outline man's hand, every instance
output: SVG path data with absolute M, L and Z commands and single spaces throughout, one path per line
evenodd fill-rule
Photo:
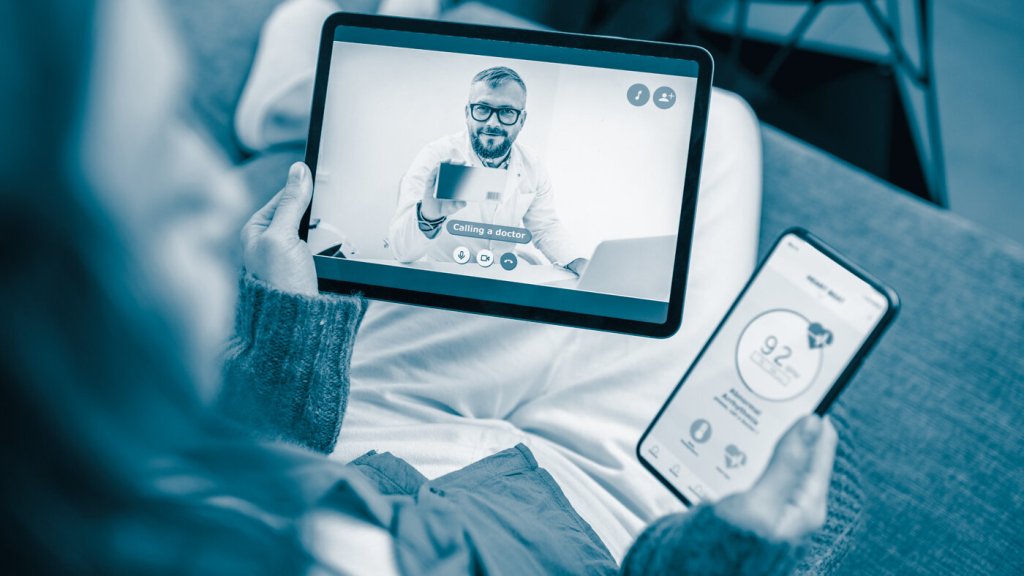
M 441 200 L 434 198 L 434 191 L 436 187 L 436 183 L 439 176 L 440 164 L 432 170 L 432 178 L 428 177 L 426 180 L 432 184 L 426 187 L 421 201 L 420 212 L 424 219 L 429 220 L 436 220 L 442 217 L 447 217 L 466 207 L 467 203 L 463 201 L 447 200 Z M 463 165 L 458 162 L 450 161 L 449 164 Z
M 585 258 L 577 258 L 564 267 L 573 272 L 576 276 L 581 278 L 589 265 L 589 259 Z
M 319 295 L 313 258 L 308 245 L 298 237 L 298 227 L 312 197 L 312 179 L 308 167 L 301 162 L 293 164 L 289 172 L 286 186 L 271 199 L 266 205 L 253 215 L 242 230 L 243 258 L 246 269 L 255 277 L 284 292 L 306 295 Z
M 714 505 L 720 517 L 770 540 L 795 542 L 824 526 L 827 512 L 827 498 L 837 442 L 837 434 L 829 419 L 811 415 L 796 422 L 779 441 L 766 471 L 749 491 L 730 496 Z

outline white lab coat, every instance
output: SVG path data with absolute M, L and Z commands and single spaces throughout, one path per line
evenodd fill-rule
M 423 199 L 425 190 L 433 189 L 438 164 L 449 162 L 475 166 L 484 166 L 471 147 L 468 133 L 463 131 L 439 139 L 425 146 L 416 157 L 401 180 L 398 204 L 390 226 L 389 243 L 391 252 L 398 261 L 407 263 L 423 259 L 434 261 L 452 262 L 455 248 L 465 246 L 474 254 L 483 249 L 491 250 L 497 259 L 506 252 L 517 252 L 523 244 L 450 235 L 444 224 L 433 239 L 429 238 L 418 228 L 417 203 Z M 508 164 L 509 175 L 503 201 L 471 203 L 447 219 L 526 228 L 533 236 L 532 242 L 554 265 L 563 266 L 583 256 L 556 212 L 550 179 L 535 155 L 519 143 L 514 142 Z

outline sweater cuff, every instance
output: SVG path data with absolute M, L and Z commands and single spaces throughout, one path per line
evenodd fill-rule
M 331 451 L 337 439 L 347 403 L 349 388 L 349 370 L 354 337 L 366 308 L 366 302 L 361 296 L 327 295 L 305 296 L 282 292 L 245 273 L 240 281 L 240 293 L 236 316 L 235 336 L 228 347 L 225 361 L 224 386 L 220 402 L 222 410 L 230 417 L 249 427 L 260 437 L 285 440 L 324 453 Z
M 770 540 L 721 518 L 712 505 L 701 505 L 686 513 L 670 515 L 660 519 L 647 528 L 635 542 L 623 563 L 623 574 L 773 575 L 790 574 L 801 557 L 802 546 L 783 541 Z

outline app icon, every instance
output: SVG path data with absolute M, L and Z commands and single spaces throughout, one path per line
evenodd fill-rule
M 479 265 L 484 268 L 489 267 L 493 264 L 494 254 L 489 250 L 483 249 L 478 252 L 476 256 L 476 260 Z
M 638 107 L 646 104 L 650 98 L 650 91 L 648 87 L 640 82 L 629 87 L 627 91 L 627 100 L 633 105 Z
M 508 271 L 514 270 L 518 264 L 518 259 L 515 253 L 511 252 L 505 252 L 501 257 L 500 263 L 503 268 Z
M 676 94 L 672 88 L 666 86 L 662 86 L 655 91 L 653 99 L 654 103 L 658 108 L 667 109 L 673 106 L 676 100 Z
M 705 443 L 710 439 L 712 432 L 712 428 L 709 422 L 703 419 L 699 419 L 694 421 L 690 428 L 690 434 L 693 440 L 698 443 Z
M 747 460 L 745 453 L 741 451 L 738 447 L 730 443 L 725 449 L 725 464 L 727 468 L 732 469 L 738 468 L 744 466 Z
M 702 499 L 706 499 L 707 497 L 706 491 L 703 485 L 699 484 L 695 484 L 689 487 L 696 496 Z
M 472 255 L 471 251 L 467 247 L 463 246 L 458 246 L 453 252 L 453 259 L 456 263 L 461 264 L 466 264 L 471 259 Z

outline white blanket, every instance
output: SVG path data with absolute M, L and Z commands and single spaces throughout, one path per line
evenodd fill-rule
M 634 451 L 637 440 L 713 330 L 752 271 L 756 256 L 761 196 L 761 140 L 759 126 L 749 107 L 739 97 L 716 90 L 713 95 L 682 329 L 671 339 L 659 340 L 588 331 L 378 302 L 372 303 L 358 336 L 353 362 L 351 396 L 334 458 L 347 461 L 373 449 L 401 456 L 431 479 L 520 442 L 532 448 L 540 464 L 552 474 L 580 514 L 590 523 L 619 561 L 644 525 L 664 513 L 681 510 L 683 506 L 638 463 Z

